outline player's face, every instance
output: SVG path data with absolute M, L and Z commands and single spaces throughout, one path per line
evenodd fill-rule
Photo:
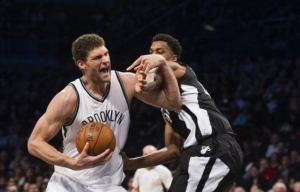
M 104 46 L 100 46 L 88 52 L 88 54 L 86 62 L 82 62 L 84 63 L 79 67 L 85 71 L 84 75 L 96 82 L 100 83 L 104 83 L 110 81 L 111 75 L 111 67 L 109 53 L 106 47 Z
M 151 46 L 149 52 L 151 54 L 159 54 L 163 56 L 167 61 L 177 61 L 177 54 L 176 56 L 168 45 L 167 42 L 163 41 L 154 41 Z

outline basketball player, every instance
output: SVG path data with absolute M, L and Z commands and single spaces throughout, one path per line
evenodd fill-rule
M 166 34 L 159 34 L 154 36 L 150 50 L 150 54 L 159 54 L 165 57 L 169 61 L 175 61 L 168 64 L 173 70 L 178 82 L 183 104 L 180 110 L 170 111 L 165 109 L 161 110 L 166 123 L 165 128 L 165 142 L 166 148 L 150 155 L 129 160 L 123 152 L 124 169 L 134 169 L 162 164 L 176 160 L 180 160 L 179 161 L 170 190 L 172 192 L 193 192 L 191 191 L 224 192 L 229 191 L 235 181 L 239 177 L 239 173 L 242 163 L 242 152 L 234 137 L 234 133 L 227 119 L 221 113 L 207 91 L 198 80 L 194 72 L 188 65 L 177 62 L 180 57 L 181 51 L 181 47 L 178 41 L 171 36 Z M 128 70 L 137 66 L 137 62 L 128 68 Z M 181 144 L 180 140 L 183 140 L 183 144 Z
M 167 62 L 162 56 L 156 55 L 147 55 L 139 57 L 135 62 L 143 65 L 148 70 L 154 68 L 158 68 L 164 79 L 163 85 L 152 86 L 153 91 L 147 94 L 139 93 L 138 95 L 135 89 L 135 84 L 147 85 L 145 78 L 147 76 L 142 70 L 137 72 L 143 79 L 139 79 L 134 73 L 126 72 L 122 73 L 111 69 L 110 57 L 103 38 L 95 34 L 86 34 L 77 38 L 72 45 L 72 54 L 76 65 L 83 73 L 82 77 L 75 80 L 68 85 L 52 99 L 48 106 L 46 111 L 37 122 L 30 136 L 28 143 L 28 149 L 31 154 L 41 159 L 50 164 L 55 165 L 55 171 L 48 183 L 47 192 L 72 192 L 76 191 L 101 192 L 106 192 L 110 191 L 119 192 L 127 192 L 121 185 L 124 178 L 122 159 L 119 153 L 123 147 L 127 137 L 130 122 L 129 109 L 133 96 L 141 100 L 158 107 L 163 107 L 172 110 L 177 110 L 181 105 L 181 99 L 176 80 Z M 77 152 L 75 141 L 77 133 L 81 127 L 90 122 L 101 122 L 110 126 L 114 132 L 116 139 L 116 147 L 114 152 L 108 150 L 97 156 L 89 156 L 87 153 L 89 146 L 87 142 L 81 154 Z M 63 152 L 61 153 L 48 143 L 61 129 L 63 136 Z M 143 88 L 140 88 L 144 91 L 151 91 Z M 164 87 L 160 90 L 156 87 Z

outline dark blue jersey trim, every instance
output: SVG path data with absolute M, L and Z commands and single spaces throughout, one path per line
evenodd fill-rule
M 72 87 L 74 90 L 77 96 L 77 99 L 75 111 L 73 116 L 71 120 L 70 121 L 70 122 L 64 124 L 64 126 L 70 126 L 74 121 L 77 115 L 79 107 L 80 101 L 80 99 L 78 91 L 75 86 L 75 85 L 71 83 L 68 85 L 72 86 Z
M 123 83 L 120 77 L 118 72 L 116 71 L 115 70 L 116 76 L 117 78 L 120 83 L 121 88 L 127 103 L 128 107 L 128 110 L 130 108 L 129 104 L 129 100 L 126 93 Z
M 108 86 L 106 91 L 102 99 L 101 100 L 97 98 L 91 93 L 89 91 L 86 87 L 81 78 L 79 79 L 81 83 L 81 84 L 84 89 L 88 94 L 89 96 L 95 100 L 100 102 L 103 103 L 103 102 L 106 98 L 110 90 L 110 82 L 108 82 Z

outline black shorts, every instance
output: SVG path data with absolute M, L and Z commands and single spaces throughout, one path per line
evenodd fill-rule
M 229 191 L 233 184 L 239 176 L 240 170 L 242 166 L 242 161 L 243 155 L 240 147 L 233 136 L 226 134 L 222 134 L 213 137 L 207 140 L 200 145 L 196 146 L 193 146 L 182 151 L 177 169 L 176 170 L 170 189 L 171 192 L 193 192 L 195 191 L 200 192 L 204 191 L 215 192 L 224 192 Z

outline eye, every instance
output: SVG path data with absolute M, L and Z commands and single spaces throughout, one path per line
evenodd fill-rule
M 94 60 L 98 60 L 102 58 L 102 56 L 96 56 L 94 59 Z

